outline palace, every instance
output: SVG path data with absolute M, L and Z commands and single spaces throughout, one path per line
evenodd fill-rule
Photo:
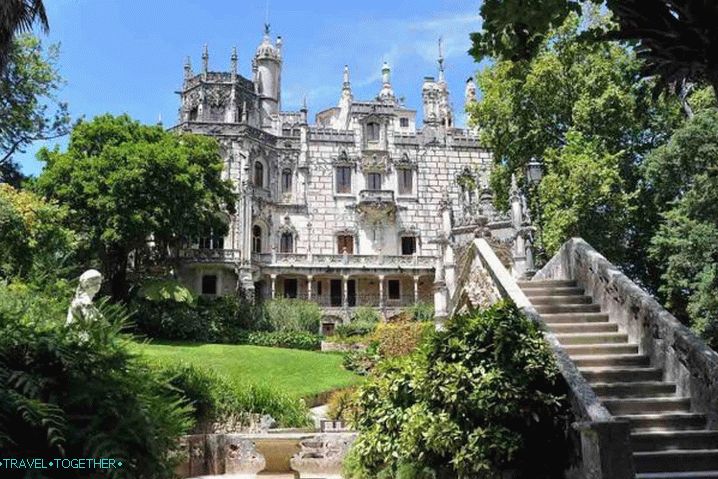
M 228 72 L 210 71 L 207 47 L 203 51 L 201 72 L 195 74 L 189 60 L 185 63 L 179 122 L 173 130 L 209 135 L 218 139 L 225 162 L 224 174 L 235 183 L 239 196 L 236 214 L 229 218 L 230 232 L 224 237 L 207 234 L 181 253 L 180 279 L 202 295 L 244 294 L 262 298 L 285 297 L 307 299 L 319 303 L 326 313 L 325 330 L 350 317 L 352 307 L 365 306 L 377 307 L 387 316 L 415 302 L 434 302 L 435 295 L 454 279 L 452 246 L 463 231 L 471 238 L 478 214 L 489 215 L 495 230 L 511 231 L 511 218 L 494 213 L 487 181 L 492 154 L 481 146 L 474 130 L 456 128 L 440 48 L 437 78 L 426 76 L 422 84 L 423 126 L 416 126 L 416 111 L 404 105 L 392 89 L 390 65 L 384 63 L 378 97 L 367 101 L 354 99 L 348 66 L 344 68 L 342 83 L 337 82 L 338 105 L 318 113 L 310 125 L 306 104 L 298 113 L 281 110 L 282 38 L 271 39 L 268 26 L 253 58 L 251 80 L 239 74 L 235 49 Z M 471 78 L 466 83 L 465 102 L 474 101 L 476 88 Z

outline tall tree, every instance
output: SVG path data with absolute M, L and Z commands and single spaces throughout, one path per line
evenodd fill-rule
M 66 152 L 42 150 L 38 156 L 47 164 L 36 185 L 37 190 L 71 208 L 71 225 L 87 239 L 89 256 L 98 258 L 109 281 L 110 291 L 115 300 L 127 300 L 129 287 L 127 278 L 128 256 L 131 252 L 145 250 L 150 239 L 161 249 L 173 250 L 189 237 L 194 237 L 210 229 L 219 234 L 226 233 L 227 223 L 221 211 L 234 212 L 235 198 L 231 182 L 221 179 L 223 165 L 217 141 L 208 137 L 170 134 L 158 126 L 144 126 L 125 115 L 116 117 L 105 115 L 77 125 L 74 129 Z
M 652 82 L 640 81 L 640 63 L 631 51 L 615 42 L 588 43 L 579 39 L 586 26 L 600 27 L 607 20 L 596 11 L 587 20 L 572 12 L 560 26 L 545 36 L 531 60 L 497 60 L 477 76 L 483 95 L 469 110 L 470 120 L 479 127 L 482 141 L 493 149 L 495 165 L 491 180 L 498 200 L 507 197 L 511 174 L 522 179 L 526 164 L 532 157 L 545 161 L 547 177 L 554 186 L 542 188 L 532 199 L 534 211 L 550 204 L 558 215 L 562 207 L 571 206 L 559 219 L 543 214 L 539 219 L 549 255 L 571 234 L 582 234 L 599 246 L 608 246 L 611 259 L 629 266 L 636 277 L 653 276 L 646 271 L 645 252 L 648 241 L 643 223 L 652 231 L 651 221 L 655 215 L 629 194 L 636 189 L 641 177 L 637 167 L 648 152 L 667 139 L 674 127 L 683 120 L 677 99 L 662 97 L 654 100 Z M 589 231 L 584 227 L 605 214 L 605 228 L 593 227 Z M 558 189 L 580 179 L 585 190 Z M 582 199 L 574 204 L 572 193 L 580 194 Z M 594 188 L 596 180 L 608 189 Z M 627 222 L 625 216 L 632 212 L 634 216 Z M 582 171 L 573 171 L 579 164 Z
M 13 159 L 16 154 L 23 152 L 26 147 L 35 141 L 54 139 L 69 133 L 71 123 L 66 103 L 59 101 L 56 94 L 63 82 L 57 70 L 58 47 L 54 45 L 45 49 L 38 38 L 30 35 L 21 35 L 14 40 L 10 49 L 10 60 L 5 69 L 0 72 L 0 181 L 17 185 L 22 178 Z
M 0 72 L 4 69 L 7 62 L 14 36 L 18 33 L 28 32 L 37 21 L 46 32 L 49 28 L 49 24 L 44 5 L 42 0 L 3 0 L 0 4 Z
M 709 82 L 718 93 L 718 2 L 710 0 L 606 0 L 604 4 L 613 15 L 616 28 L 587 30 L 585 37 L 592 38 L 629 41 L 634 43 L 640 59 L 644 61 L 641 72 L 645 76 L 658 76 L 662 85 L 676 86 L 686 82 Z M 470 53 L 479 60 L 486 56 L 515 60 L 527 60 L 536 55 L 544 39 L 572 13 L 578 13 L 586 2 L 581 0 L 487 0 L 482 4 L 483 30 L 472 35 L 473 46 Z M 595 4 L 602 5 L 604 0 L 589 0 Z

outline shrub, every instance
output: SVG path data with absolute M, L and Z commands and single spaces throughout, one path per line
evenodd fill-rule
M 305 350 L 320 350 L 322 338 L 320 335 L 301 332 L 283 331 L 285 332 L 248 332 L 239 343 L 259 346 L 276 347 Z
M 381 357 L 378 352 L 378 344 L 372 341 L 366 349 L 353 351 L 346 353 L 343 359 L 343 367 L 348 370 L 360 375 L 367 375 L 374 367 L 380 361 Z
M 318 305 L 313 302 L 296 299 L 277 298 L 263 302 L 265 310 L 269 329 L 273 331 L 287 331 L 304 332 L 316 334 L 320 329 L 321 311 Z
M 352 317 L 350 323 L 337 326 L 335 330 L 336 335 L 340 337 L 347 338 L 355 336 L 364 336 L 369 335 L 374 332 L 381 319 L 380 315 L 374 308 L 363 306 L 357 308 Z
M 247 425 L 250 414 L 270 415 L 280 427 L 302 427 L 308 425 L 308 409 L 302 401 L 267 387 L 247 386 L 239 387 L 222 376 L 212 371 L 187 364 L 178 364 L 160 367 L 161 374 L 191 405 L 197 425 L 195 432 L 210 432 L 214 430 L 225 430 L 232 431 Z
M 503 470 L 515 469 L 522 478 L 559 478 L 566 464 L 568 409 L 556 365 L 537 325 L 521 314 L 513 304 L 502 302 L 490 308 L 468 316 L 455 317 L 448 322 L 446 330 L 431 335 L 424 346 L 413 355 L 383 361 L 374 371 L 370 380 L 360 388 L 357 402 L 362 411 L 355 424 L 360 433 L 347 464 L 347 477 L 355 479 L 369 477 L 456 477 L 463 479 L 478 477 L 499 477 Z
M 421 322 L 428 322 L 433 321 L 434 317 L 434 308 L 433 304 L 427 303 L 419 302 L 409 307 L 405 310 L 411 320 Z
M 89 322 L 76 322 L 71 327 L 64 324 L 65 311 L 55 298 L 46 299 L 36 292 L 17 291 L 0 283 L 0 384 L 0 449 L 5 457 L 31 457 L 49 460 L 60 457 L 113 457 L 122 460 L 125 465 L 109 477 L 162 478 L 172 477 L 174 465 L 170 453 L 176 446 L 180 435 L 186 433 L 192 426 L 189 407 L 183 405 L 182 399 L 162 378 L 129 350 L 126 340 L 119 334 L 126 314 L 118 307 L 100 306 L 105 319 Z M 105 472 L 91 470 L 73 470 L 57 473 L 53 477 L 89 478 Z
M 378 344 L 378 353 L 384 358 L 404 356 L 413 352 L 434 329 L 433 323 L 425 322 L 398 322 L 396 323 L 387 323 L 379 325 L 374 334 L 373 338 Z
M 341 420 L 346 423 L 355 422 L 359 413 L 355 400 L 356 390 L 355 388 L 348 388 L 336 391 L 330 396 L 327 406 L 327 417 L 332 420 L 337 421 Z

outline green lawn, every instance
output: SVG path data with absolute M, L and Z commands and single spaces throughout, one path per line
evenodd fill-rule
M 246 384 L 267 385 L 294 395 L 302 397 L 309 396 L 357 384 L 360 378 L 342 367 L 342 355 L 287 349 L 240 345 L 190 343 L 181 342 L 176 343 L 163 342 L 137 345 L 151 359 L 164 363 L 187 362 L 213 370 L 225 376 L 240 386 Z

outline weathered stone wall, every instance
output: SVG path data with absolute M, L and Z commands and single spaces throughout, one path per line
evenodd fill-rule
M 692 410 L 706 414 L 710 428 L 718 429 L 718 354 L 710 348 L 688 328 L 662 307 L 653 297 L 643 290 L 581 238 L 573 238 L 565 243 L 560 250 L 544 268 L 536 274 L 536 279 L 574 279 L 619 325 L 620 329 L 629 335 L 630 340 L 639 344 L 639 351 L 651 357 L 651 364 L 663 368 L 666 381 L 676 382 L 679 395 L 690 395 Z

